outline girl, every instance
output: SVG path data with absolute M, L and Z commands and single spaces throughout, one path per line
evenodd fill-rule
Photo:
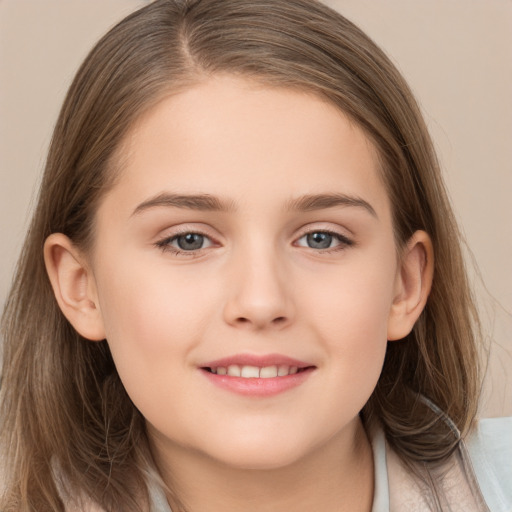
M 479 332 L 477 315 L 465 275 L 458 234 L 427 131 L 406 83 L 382 52 L 355 26 L 323 5 L 309 0 L 158 0 L 123 20 L 96 45 L 78 72 L 64 104 L 53 137 L 39 199 L 3 319 L 4 357 L 1 410 L 4 490 L 0 508 L 4 511 L 108 510 L 113 511 L 321 510 L 325 511 L 508 510 L 512 509 L 510 420 L 476 424 Z

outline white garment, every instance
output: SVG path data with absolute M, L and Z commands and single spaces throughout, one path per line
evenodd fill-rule
M 512 512 L 512 417 L 481 420 L 476 431 L 467 442 L 468 449 L 475 474 L 482 493 L 490 512 Z
M 442 512 L 512 512 L 512 417 L 480 420 L 476 428 L 460 449 L 469 455 L 468 465 L 476 478 L 477 483 L 488 509 L 476 502 L 468 483 L 468 476 L 455 459 L 448 461 L 443 479 L 442 495 L 440 503 Z M 375 479 L 374 498 L 372 512 L 428 512 L 432 510 L 429 500 L 429 493 L 424 491 L 429 487 L 427 483 L 422 487 L 388 447 L 383 432 L 378 430 L 372 434 L 372 445 L 374 460 Z M 172 512 L 164 495 L 160 489 L 152 488 L 150 492 L 151 498 L 151 512 Z
M 471 435 L 462 443 L 459 449 L 443 466 L 438 508 L 444 512 L 512 512 L 512 417 L 480 420 Z M 428 512 L 435 509 L 433 503 L 434 495 L 428 482 L 421 482 L 406 468 L 396 455 L 387 445 L 382 432 L 378 430 L 372 439 L 375 469 L 375 492 L 372 512 Z M 472 476 L 486 504 L 480 503 L 471 489 L 470 483 Z

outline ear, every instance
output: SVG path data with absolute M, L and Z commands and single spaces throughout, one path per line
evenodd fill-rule
M 99 305 L 94 277 L 86 262 L 85 258 L 68 237 L 60 233 L 54 233 L 46 239 L 44 247 L 44 258 L 47 271 L 56 299 L 60 308 L 65 316 L 79 334 L 88 339 L 97 341 L 105 339 L 103 321 Z
M 409 334 L 424 308 L 431 288 L 434 269 L 434 257 L 432 243 L 428 234 L 423 231 L 416 231 L 404 247 L 400 258 L 395 285 L 395 294 L 388 321 L 388 341 L 400 340 Z

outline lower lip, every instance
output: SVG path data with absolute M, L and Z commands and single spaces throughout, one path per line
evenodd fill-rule
M 218 375 L 205 370 L 201 370 L 204 375 L 214 384 L 219 387 L 241 395 L 257 397 L 264 397 L 273 396 L 287 391 L 300 385 L 308 379 L 315 369 L 311 367 L 292 375 L 272 378 L 248 378 L 236 377 L 225 375 Z

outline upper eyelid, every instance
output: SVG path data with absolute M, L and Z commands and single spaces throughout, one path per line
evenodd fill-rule
M 299 231 L 300 235 L 295 235 L 296 238 L 299 238 L 310 233 L 320 232 L 324 232 L 343 237 L 348 238 L 353 235 L 343 233 L 338 230 L 331 228 L 321 227 L 301 228 Z M 169 239 L 180 236 L 186 234 L 192 234 L 190 233 L 199 234 L 213 239 L 217 238 L 206 230 L 199 228 L 198 229 L 186 227 L 185 229 L 179 229 L 174 232 L 167 235 L 160 237 L 163 239 Z
M 170 226 L 160 231 L 160 233 L 166 233 L 162 235 L 157 235 L 158 239 L 161 240 L 171 239 L 180 236 L 191 233 L 199 234 L 206 237 L 210 238 L 211 240 L 215 240 L 220 237 L 217 237 L 211 233 L 211 230 L 206 228 L 201 227 L 197 227 L 190 225 L 186 224 L 182 227 L 178 226 Z
M 297 231 L 301 234 L 296 238 L 298 239 L 308 234 L 318 232 L 325 232 L 331 234 L 336 235 L 342 238 L 349 239 L 351 240 L 355 235 L 347 228 L 342 228 L 341 226 L 337 228 L 325 225 L 326 223 L 319 222 L 321 223 L 315 223 L 309 224 Z

